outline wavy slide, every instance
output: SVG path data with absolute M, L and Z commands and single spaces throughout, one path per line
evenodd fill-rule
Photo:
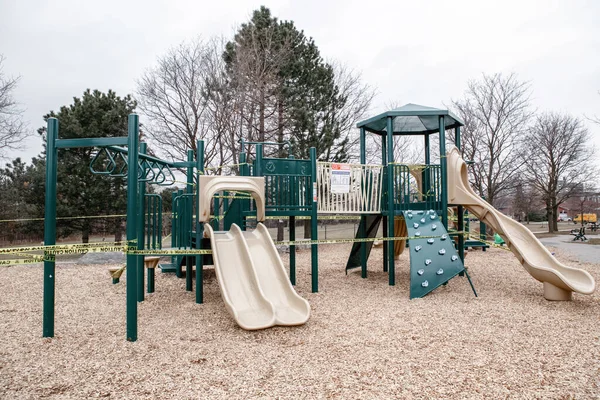
M 504 240 L 509 249 L 513 252 L 528 273 L 537 280 L 543 283 L 544 297 L 548 300 L 571 300 L 573 291 L 584 294 L 592 294 L 595 289 L 595 282 L 593 277 L 586 271 L 561 264 L 532 233 L 529 229 L 498 211 L 474 192 L 468 182 L 467 167 L 457 148 L 453 146 L 447 155 L 448 169 L 448 181 L 449 203 L 465 206 L 476 216 L 494 229 Z
M 226 307 L 240 327 L 247 330 L 265 329 L 277 325 L 289 326 L 305 324 L 310 315 L 310 307 L 308 302 L 297 294 L 290 282 L 278 253 L 266 227 L 260 222 L 254 231 L 243 231 L 233 223 L 229 232 L 214 232 L 209 223 L 205 225 L 205 233 L 210 237 L 216 274 Z

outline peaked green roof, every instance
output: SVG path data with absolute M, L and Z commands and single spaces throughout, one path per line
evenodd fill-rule
M 356 127 L 364 128 L 368 131 L 378 134 L 386 134 L 387 117 L 393 117 L 393 134 L 429 134 L 439 132 L 439 116 L 444 116 L 444 124 L 446 129 L 452 129 L 459 126 L 465 125 L 459 118 L 447 110 L 438 109 L 410 103 L 403 106 L 383 113 L 358 123 Z

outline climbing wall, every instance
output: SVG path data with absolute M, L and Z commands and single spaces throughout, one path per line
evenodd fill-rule
M 419 298 L 424 296 L 451 279 L 464 270 L 464 266 L 454 246 L 454 242 L 449 236 L 437 212 L 433 210 L 425 211 L 409 211 L 403 211 L 408 231 L 410 254 L 410 298 Z

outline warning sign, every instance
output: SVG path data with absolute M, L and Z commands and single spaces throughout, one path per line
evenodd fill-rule
M 350 193 L 351 172 L 350 164 L 345 164 L 333 163 L 331 166 L 331 193 Z

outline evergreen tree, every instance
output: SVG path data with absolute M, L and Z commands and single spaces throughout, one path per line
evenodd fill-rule
M 126 179 L 91 174 L 90 164 L 98 148 L 85 148 L 58 149 L 57 216 L 80 216 L 115 214 L 124 214 L 126 201 Z M 52 116 L 59 119 L 59 139 L 127 136 L 127 116 L 136 108 L 136 102 L 128 95 L 122 99 L 110 90 L 105 94 L 97 90 L 91 91 L 87 89 L 81 98 L 74 97 L 72 105 L 61 107 L 59 112 L 52 111 L 44 117 L 45 121 Z M 88 219 L 57 220 L 57 226 L 61 229 L 58 234 L 67 235 L 75 231 L 81 231 L 82 241 L 86 244 L 93 232 L 95 220 Z M 118 240 L 122 232 L 122 218 L 110 218 L 110 230 Z M 47 128 L 40 128 L 37 132 L 41 135 L 45 134 Z
M 348 140 L 343 138 L 336 112 L 346 102 L 336 85 L 333 68 L 325 62 L 312 38 L 307 38 L 303 31 L 298 30 L 292 21 L 280 21 L 271 15 L 269 8 L 262 7 L 254 12 L 250 21 L 242 25 L 231 42 L 227 43 L 224 58 L 232 85 L 236 88 L 239 97 L 243 99 L 241 108 L 246 134 L 244 139 L 261 141 L 270 140 L 282 141 L 288 139 L 294 143 L 294 155 L 299 158 L 308 158 L 308 149 L 316 146 L 319 159 L 342 161 L 347 159 Z M 281 147 L 278 156 L 285 156 Z

